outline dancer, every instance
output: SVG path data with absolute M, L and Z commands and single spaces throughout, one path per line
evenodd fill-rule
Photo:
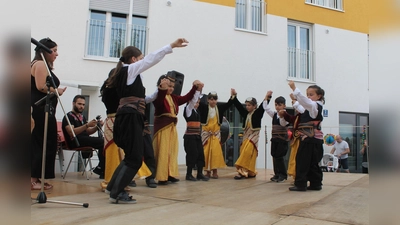
M 193 181 L 200 180 L 207 181 L 210 179 L 203 175 L 203 168 L 205 164 L 204 155 L 204 151 L 201 139 L 201 132 L 200 115 L 197 109 L 199 105 L 200 99 L 199 100 L 200 91 L 196 91 L 194 98 L 188 103 L 184 110 L 184 114 L 183 115 L 187 123 L 187 127 L 186 131 L 184 135 L 184 147 L 186 154 L 186 165 L 187 167 L 186 180 Z M 197 174 L 196 178 L 192 176 L 192 171 L 196 164 Z
M 231 96 L 227 103 L 217 105 L 218 100 L 218 96 L 216 92 L 210 92 L 207 97 L 208 104 L 204 104 L 201 100 L 198 109 L 200 113 L 200 118 L 202 126 L 202 141 L 204 150 L 206 177 L 211 178 L 218 179 L 217 169 L 226 167 L 225 161 L 222 153 L 220 128 L 223 121 L 223 113 L 234 103 L 231 99 L 235 96 Z M 211 175 L 211 171 L 214 173 Z M 232 95 L 232 89 L 231 92 Z
M 292 124 L 292 134 L 290 138 L 290 155 L 289 159 L 287 172 L 288 176 L 291 176 L 293 180 L 293 185 L 295 180 L 296 172 L 296 158 L 298 147 L 300 143 L 298 128 L 299 123 L 299 119 L 302 113 L 304 113 L 305 109 L 298 103 L 296 98 L 294 96 L 291 92 L 290 97 L 292 100 L 292 105 L 295 110 L 295 115 L 293 116 L 289 114 L 284 110 L 283 110 L 279 112 L 279 116 L 282 117 L 291 124 Z
M 276 182 L 282 182 L 287 180 L 287 170 L 284 161 L 283 157 L 287 154 L 288 148 L 288 139 L 287 126 L 288 122 L 286 122 L 283 118 L 278 115 L 278 112 L 285 110 L 286 106 L 286 101 L 284 97 L 280 96 L 275 99 L 275 112 L 270 108 L 268 103 L 265 111 L 272 119 L 272 126 L 271 149 L 271 155 L 273 158 L 273 162 L 274 176 L 269 180 Z M 267 98 L 271 98 L 273 92 L 268 90 Z
M 114 127 L 114 140 L 116 144 L 124 150 L 125 157 L 115 171 L 107 187 L 110 192 L 110 197 L 109 201 L 112 203 L 136 203 L 136 201 L 123 190 L 130 183 L 142 164 L 144 145 L 143 136 L 145 101 L 145 89 L 143 86 L 141 73 L 148 69 L 162 60 L 166 54 L 172 53 L 172 49 L 178 47 L 186 47 L 188 42 L 185 38 L 180 38 L 172 43 L 144 57 L 138 48 L 131 46 L 126 47 L 122 52 L 122 56 L 118 63 L 114 73 L 110 78 L 110 84 L 116 81 L 118 96 L 121 97 L 119 107 L 116 116 Z
M 296 174 L 294 186 L 288 189 L 291 191 L 321 190 L 322 186 L 323 174 L 318 164 L 321 160 L 323 156 L 323 134 L 321 130 L 321 123 L 323 119 L 322 112 L 323 105 L 325 101 L 324 96 L 325 92 L 322 88 L 316 85 L 312 85 L 307 88 L 307 97 L 302 94 L 293 81 L 289 81 L 289 87 L 293 90 L 293 94 L 297 100 L 305 109 L 304 113 L 300 116 L 300 120 L 298 128 L 301 139 L 296 158 Z M 311 184 L 307 187 L 307 181 Z
M 115 117 L 119 104 L 119 99 L 116 85 L 111 84 L 107 85 L 109 78 L 107 78 L 100 90 L 101 94 L 100 96 L 106 108 L 107 117 L 105 121 L 104 136 L 104 148 L 106 161 L 104 181 L 101 182 L 100 185 L 105 192 L 109 192 L 110 190 L 106 191 L 106 188 L 115 170 L 123 159 L 124 158 L 124 154 L 123 150 L 116 145 L 113 138 L 113 129 L 114 125 Z M 155 167 L 154 152 L 151 146 L 151 140 L 150 143 L 150 150 L 148 144 L 146 144 L 146 137 L 148 132 L 145 132 L 148 128 L 145 123 L 144 139 L 145 143 L 144 157 L 144 161 L 142 165 L 137 174 L 141 177 L 146 177 L 146 182 L 147 186 L 152 188 L 156 188 L 157 186 L 154 180 L 155 172 Z M 156 98 L 158 89 L 151 95 L 145 97 L 146 104 L 147 103 L 151 102 Z M 135 182 L 133 179 L 129 186 L 136 186 Z M 109 74 L 110 78 L 115 69 L 112 69 Z M 130 190 L 127 186 L 125 189 L 126 191 Z
M 243 126 L 244 131 L 243 136 L 243 140 L 242 144 L 240 148 L 240 155 L 235 164 L 238 174 L 233 178 L 237 180 L 244 178 L 252 178 L 256 177 L 257 173 L 256 168 L 256 161 L 258 154 L 258 143 L 261 127 L 261 121 L 263 117 L 265 110 L 267 106 L 268 95 L 266 95 L 263 102 L 257 107 L 257 100 L 251 96 L 245 100 L 245 106 L 244 108 L 237 98 L 237 93 L 235 89 L 232 89 L 232 95 L 234 95 L 233 102 L 235 106 L 238 110 L 244 121 Z
M 167 185 L 169 180 L 174 183 L 179 181 L 178 176 L 179 176 L 178 165 L 178 136 L 176 128 L 178 110 L 180 105 L 184 104 L 193 99 L 196 90 L 201 91 L 202 86 L 200 81 L 194 81 L 191 90 L 184 96 L 180 96 L 173 94 L 175 82 L 174 78 L 164 75 L 162 75 L 157 83 L 159 87 L 158 96 L 153 102 L 155 109 L 153 144 L 156 162 L 157 171 L 156 172 L 156 177 L 159 185 Z M 169 80 L 169 85 L 160 85 L 161 80 L 165 78 Z

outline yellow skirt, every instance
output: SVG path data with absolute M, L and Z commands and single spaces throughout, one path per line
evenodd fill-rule
M 296 173 L 296 157 L 298 149 L 300 142 L 300 138 L 296 137 L 297 138 L 294 138 L 291 144 L 291 151 L 289 160 L 288 164 L 288 168 L 287 173 L 288 175 L 293 177 L 294 180 Z
M 176 129 L 176 124 L 172 123 L 161 129 L 154 135 L 153 140 L 153 145 L 155 156 L 156 163 L 157 167 L 156 172 L 156 179 L 159 181 L 167 181 L 169 176 L 175 177 L 179 176 L 178 163 L 178 135 Z
M 244 140 L 240 149 L 240 155 L 235 164 L 235 167 L 237 168 L 237 172 L 246 177 L 250 176 L 254 176 L 257 175 L 256 166 L 256 161 L 258 154 L 258 152 L 253 143 L 248 139 Z
M 223 155 L 221 145 L 219 140 L 216 136 L 212 135 L 207 141 L 205 145 L 202 147 L 204 147 L 205 165 L 205 170 L 209 171 L 213 169 L 221 168 L 225 168 L 226 164 Z

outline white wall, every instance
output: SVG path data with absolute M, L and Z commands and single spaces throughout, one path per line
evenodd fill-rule
M 149 93 L 154 90 L 159 76 L 171 70 L 178 71 L 186 75 L 182 95 L 190 90 L 192 81 L 198 79 L 206 83 L 203 92 L 217 91 L 222 102 L 229 98 L 230 88 L 235 88 L 238 93 L 239 101 L 251 96 L 261 101 L 269 89 L 274 91 L 273 97 L 283 96 L 288 99 L 290 90 L 287 84 L 287 18 L 271 15 L 267 15 L 267 35 L 238 31 L 234 29 L 235 8 L 187 0 L 173 0 L 171 6 L 167 6 L 165 1 L 150 1 L 148 23 L 149 30 L 148 43 L 148 53 L 172 42 L 177 38 L 184 37 L 190 42 L 186 48 L 176 49 L 161 62 L 144 73 L 144 84 Z M 324 118 L 323 129 L 324 133 L 338 133 L 338 111 L 368 113 L 368 43 L 366 34 L 328 27 L 316 24 L 314 28 L 317 82 L 325 91 L 326 104 L 324 108 L 329 110 L 329 116 Z M 32 18 L 32 37 L 38 39 L 49 36 L 59 44 L 59 56 L 55 63 L 55 72 L 63 83 L 71 86 L 62 98 L 67 112 L 71 109 L 72 98 L 76 93 L 88 94 L 91 98 L 90 103 L 89 120 L 99 114 L 105 117 L 105 109 L 98 96 L 100 90 L 78 90 L 76 83 L 87 83 L 93 86 L 100 86 L 107 76 L 109 71 L 117 63 L 88 60 L 83 58 L 87 20 L 89 15 L 88 0 L 60 1 L 43 0 L 43 5 L 47 5 L 46 12 L 37 17 Z M 269 142 L 267 146 L 267 155 L 265 155 L 265 142 L 264 127 L 268 125 L 267 134 L 269 139 L 271 119 L 265 114 L 262 124 L 262 129 L 259 144 L 259 154 L 257 164 L 259 168 L 264 168 L 266 156 L 268 168 L 272 168 L 269 151 Z M 177 125 L 180 144 L 178 164 L 185 164 L 185 155 L 182 138 L 184 133 L 185 125 L 181 106 Z M 297 82 L 297 86 L 303 91 L 311 84 Z M 37 5 L 35 10 L 39 12 L 43 9 Z

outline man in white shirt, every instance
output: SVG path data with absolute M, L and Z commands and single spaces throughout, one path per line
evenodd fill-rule
M 344 171 L 348 173 L 349 173 L 348 160 L 348 155 L 350 152 L 349 146 L 347 142 L 343 140 L 341 136 L 339 135 L 337 135 L 335 139 L 336 141 L 330 153 L 335 155 L 339 160 L 339 166 L 337 172 L 340 172 L 340 168 L 343 168 Z

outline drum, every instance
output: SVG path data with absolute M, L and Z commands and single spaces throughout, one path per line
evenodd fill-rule
M 230 125 L 226 118 L 224 117 L 223 116 L 223 121 L 220 127 L 221 139 L 221 145 L 225 143 L 228 140 L 230 131 Z

